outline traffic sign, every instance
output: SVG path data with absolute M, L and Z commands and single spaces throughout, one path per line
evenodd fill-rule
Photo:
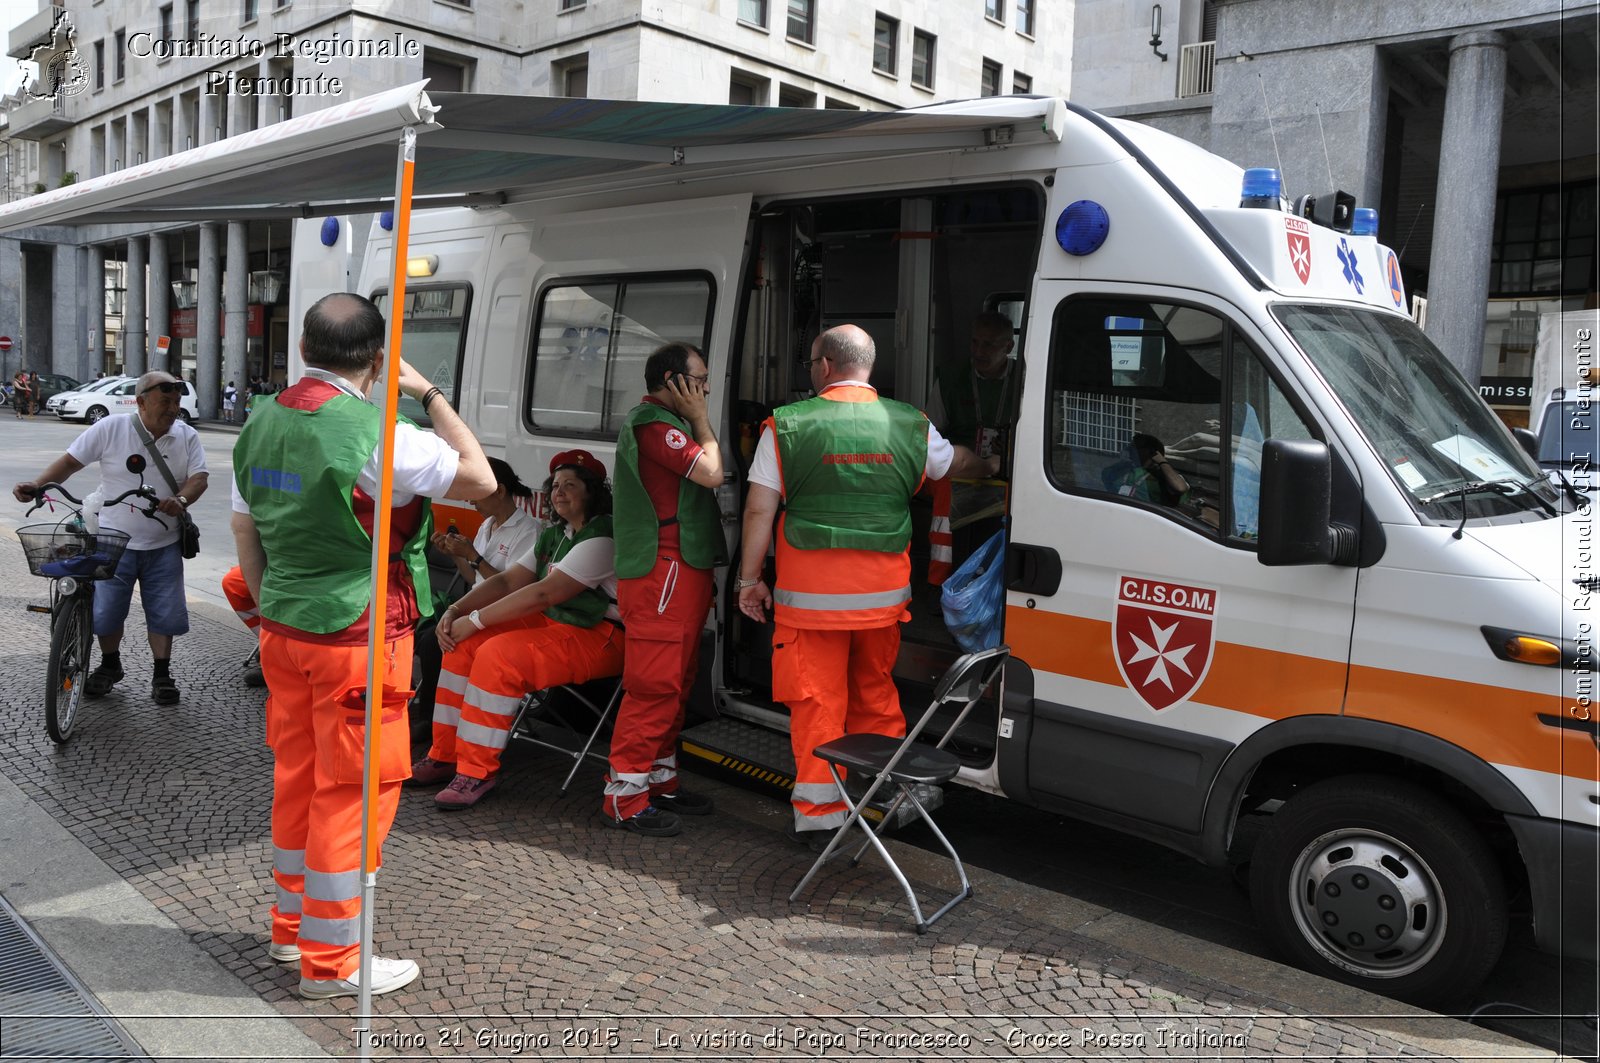
M 13 347 L 13 340 L 8 336 L 0 336 L 0 353 L 7 352 Z

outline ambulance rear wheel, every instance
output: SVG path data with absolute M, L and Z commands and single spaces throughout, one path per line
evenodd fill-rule
M 1500 957 L 1508 930 L 1505 886 L 1493 852 L 1469 820 L 1423 788 L 1381 776 L 1337 778 L 1314 784 L 1291 798 L 1271 818 L 1251 858 L 1251 895 L 1264 930 L 1279 950 L 1299 966 L 1389 997 L 1424 1005 L 1449 1001 L 1479 985 Z

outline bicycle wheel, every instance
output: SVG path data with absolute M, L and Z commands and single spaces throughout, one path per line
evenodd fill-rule
M 58 614 L 53 625 L 45 695 L 45 717 L 47 730 L 52 741 L 62 745 L 69 740 L 75 725 L 89 668 L 92 628 L 91 613 L 88 596 L 79 595 L 68 601 Z

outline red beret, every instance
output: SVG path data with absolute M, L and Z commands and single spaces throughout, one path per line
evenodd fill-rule
M 586 450 L 572 449 L 558 453 L 552 458 L 549 467 L 552 475 L 558 468 L 565 466 L 574 466 L 585 470 L 604 481 L 608 472 L 602 462 Z

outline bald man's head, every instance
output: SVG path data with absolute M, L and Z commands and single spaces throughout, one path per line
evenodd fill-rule
M 369 368 L 382 350 L 385 334 L 385 322 L 380 310 L 369 300 L 354 293 L 335 293 L 322 297 L 307 310 L 303 323 L 302 349 L 307 365 L 342 373 Z

